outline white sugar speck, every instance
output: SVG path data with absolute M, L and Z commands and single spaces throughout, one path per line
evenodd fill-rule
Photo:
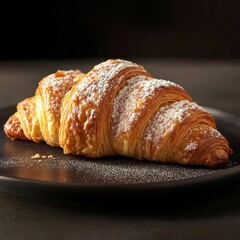
M 186 147 L 184 150 L 187 151 L 191 151 L 195 149 L 196 149 L 197 145 L 197 143 L 195 142 L 190 142 Z

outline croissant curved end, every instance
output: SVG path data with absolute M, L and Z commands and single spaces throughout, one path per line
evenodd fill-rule
M 18 115 L 17 111 L 16 113 L 9 117 L 9 118 L 5 124 L 4 125 L 4 131 L 7 136 L 12 140 L 20 139 L 23 140 L 27 140 L 27 138 L 24 134 L 22 127 L 21 129 L 21 124 Z

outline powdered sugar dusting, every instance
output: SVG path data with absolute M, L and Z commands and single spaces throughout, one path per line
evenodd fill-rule
M 94 70 L 98 72 L 98 78 L 97 87 L 99 94 L 99 98 L 104 95 L 109 85 L 109 80 L 110 80 L 115 76 L 122 70 L 128 67 L 137 66 L 139 66 L 138 65 L 129 61 L 123 60 L 117 59 L 119 60 L 109 60 L 102 63 L 97 66 L 94 67 Z M 99 72 L 98 69 L 101 69 Z
M 49 110 L 55 114 L 59 115 L 60 113 L 59 109 L 61 105 L 63 97 L 65 96 L 66 92 L 67 92 L 71 89 L 74 84 L 74 79 L 77 75 L 81 74 L 81 71 L 77 70 L 71 70 L 67 71 L 58 71 L 55 73 L 48 76 L 43 79 L 40 86 L 41 86 L 42 95 L 44 98 L 44 102 L 46 110 Z
M 211 127 L 210 128 L 210 134 L 215 138 L 222 137 L 221 133 L 217 130 Z
M 184 120 L 190 115 L 189 111 L 194 109 L 199 110 L 205 111 L 202 107 L 198 105 L 194 102 L 190 102 L 186 100 L 181 100 L 183 101 L 175 102 L 173 103 L 162 107 L 158 110 L 156 114 L 146 129 L 144 134 L 144 138 L 153 142 L 153 144 L 157 144 L 161 138 L 162 138 L 172 131 L 176 125 L 176 124 L 180 123 Z
M 157 89 L 161 89 L 165 87 L 174 86 L 178 86 L 178 85 L 170 81 L 159 79 L 152 78 L 144 76 L 137 76 L 128 80 L 125 85 L 120 91 L 115 100 L 113 104 L 112 115 L 111 114 L 112 120 L 112 130 L 114 135 L 118 135 L 122 132 L 128 131 L 131 127 L 137 120 L 141 114 L 143 109 L 147 106 L 147 99 L 150 100 L 154 96 Z
M 217 130 L 212 127 L 211 127 L 207 125 L 202 125 L 204 126 L 197 126 L 197 129 L 200 133 L 201 138 L 206 139 L 206 136 L 210 138 L 217 138 L 222 137 L 221 133 Z M 199 135 L 195 140 L 197 141 L 194 141 L 190 139 L 190 141 L 186 147 L 185 147 L 184 151 L 189 152 L 193 151 L 194 150 L 198 147 Z M 195 128 L 190 131 L 196 130 Z
M 74 96 L 73 95 L 73 100 L 79 97 L 80 96 L 82 96 L 81 99 L 86 102 L 91 102 L 97 105 L 106 94 L 108 89 L 109 89 L 111 80 L 122 70 L 128 67 L 137 66 L 139 66 L 138 65 L 129 61 L 117 59 L 118 60 L 108 60 L 99 64 L 95 66 L 91 72 L 87 75 L 82 80 L 78 85 L 78 90 Z M 116 81 L 120 81 L 121 77 L 114 82 L 114 84 L 117 84 Z
M 188 152 L 191 151 L 192 151 L 197 148 L 198 145 L 197 142 L 193 141 L 195 142 L 190 142 L 186 147 L 184 150 Z
M 48 89 L 53 92 L 57 92 L 62 91 L 63 86 L 73 85 L 73 80 L 77 75 L 81 74 L 81 71 L 77 70 L 61 71 L 60 70 L 53 74 L 51 74 L 49 75 L 42 80 L 42 88 L 44 89 Z

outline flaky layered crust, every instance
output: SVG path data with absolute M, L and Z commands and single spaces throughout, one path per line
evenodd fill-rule
M 78 70 L 60 71 L 60 70 L 55 73 L 47 76 L 40 81 L 37 88 L 34 96 L 26 99 L 22 101 L 17 104 L 17 112 L 12 116 L 8 120 L 4 126 L 4 130 L 7 136 L 8 136 L 13 140 L 19 139 L 26 140 L 31 140 L 38 143 L 44 141 L 48 144 L 52 146 L 59 146 L 59 139 L 58 134 L 60 125 L 61 109 L 63 99 L 66 93 L 72 88 L 75 83 L 74 80 L 78 75 L 83 74 Z
M 105 156 L 123 155 L 137 159 L 164 162 L 170 162 L 191 165 L 201 165 L 211 167 L 218 166 L 227 162 L 232 151 L 227 140 L 217 129 L 213 116 L 203 108 L 193 101 L 187 92 L 180 86 L 170 81 L 155 78 L 141 66 L 135 63 L 119 59 L 111 59 L 96 65 L 88 74 L 83 74 L 79 71 L 60 71 L 45 78 L 40 82 L 34 97 L 25 100 L 18 104 L 16 113 L 10 118 L 3 128 L 10 139 L 28 139 L 37 142 L 44 141 L 49 145 L 62 147 L 65 154 L 83 155 L 94 158 Z

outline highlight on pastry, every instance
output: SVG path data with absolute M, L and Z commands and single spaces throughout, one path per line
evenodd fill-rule
M 26 99 L 17 104 L 17 110 L 4 125 L 4 130 L 7 136 L 13 140 L 21 139 L 33 141 L 37 143 L 44 141 L 49 145 L 63 148 L 64 154 L 82 155 L 87 157 L 96 158 L 104 156 L 115 156 L 120 155 L 142 160 L 214 167 L 222 165 L 228 161 L 232 151 L 226 138 L 218 131 L 214 117 L 207 111 L 195 102 L 184 88 L 173 82 L 157 78 L 144 69 L 144 67 L 135 63 L 120 59 L 110 59 L 95 66 L 92 70 L 85 74 L 79 70 L 59 71 L 44 78 L 40 81 L 34 96 Z

